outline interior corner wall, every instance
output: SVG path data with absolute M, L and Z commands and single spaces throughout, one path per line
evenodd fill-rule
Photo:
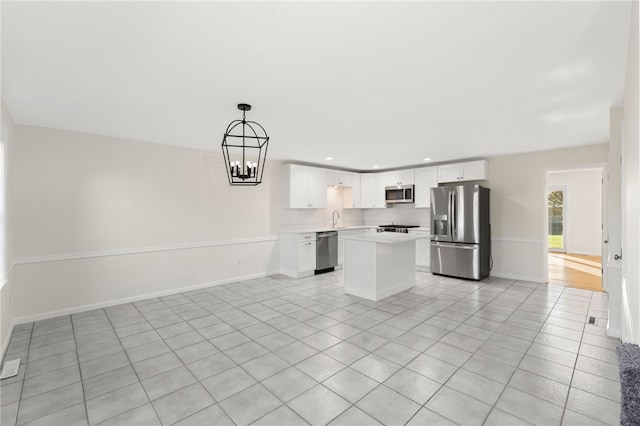
M 602 169 L 590 169 L 559 172 L 552 172 L 548 174 L 547 183 L 548 187 L 557 186 L 566 186 L 566 198 L 564 209 L 566 229 L 564 230 L 565 242 L 565 249 L 567 253 L 583 255 L 601 256 L 602 250 L 601 242 L 602 226 Z
M 545 242 L 546 234 L 543 229 L 545 206 L 544 202 L 546 193 L 545 174 L 548 169 L 573 168 L 583 168 L 587 165 L 606 163 L 608 159 L 608 143 L 569 148 L 489 158 L 489 180 L 487 185 L 491 190 L 491 215 L 493 268 L 490 274 L 500 277 L 537 282 L 546 282 L 544 270 Z
M 623 230 L 623 256 L 622 260 L 623 286 L 623 341 L 640 344 L 640 170 L 640 166 L 639 77 L 639 10 L 638 1 L 632 2 L 631 20 L 625 79 L 623 110 L 624 121 L 623 130 L 623 171 L 620 184 L 624 187 L 624 196 L 622 203 L 625 226 Z
M 221 153 L 44 128 L 16 125 L 13 130 L 14 147 L 10 203 L 13 237 L 13 314 L 20 321 L 102 306 L 152 295 L 165 294 L 196 286 L 227 282 L 268 275 L 278 270 L 277 228 L 280 221 L 280 162 L 267 161 L 262 185 L 247 187 L 229 186 Z
M 0 262 L 4 262 L 3 273 L 0 277 L 0 342 L 2 354 L 4 353 L 9 341 L 14 315 L 14 311 L 12 301 L 12 283 L 10 266 L 12 258 L 10 240 L 10 222 L 11 217 L 7 209 L 7 205 L 6 201 L 10 193 L 10 189 L 7 184 L 8 171 L 7 170 L 12 164 L 11 157 L 12 153 L 13 121 L 5 105 L 3 100 L 0 100 L 1 106 L 2 134 L 2 140 L 4 147 L 4 175 L 1 177 L 4 181 L 5 193 L 4 209 L 5 207 L 5 223 L 0 225 L 4 227 L 4 255 L 0 258 Z

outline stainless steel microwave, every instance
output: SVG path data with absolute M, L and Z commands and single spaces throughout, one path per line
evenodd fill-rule
M 385 187 L 385 201 L 387 204 L 402 203 L 414 203 L 414 197 L 415 189 L 414 185 L 396 185 Z

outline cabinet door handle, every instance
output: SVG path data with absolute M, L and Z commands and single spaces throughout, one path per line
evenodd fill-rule
M 305 236 L 306 239 L 310 239 L 312 237 L 310 236 Z
M 307 242 L 307 243 L 304 244 L 306 245 L 311 245 L 312 243 L 311 242 Z

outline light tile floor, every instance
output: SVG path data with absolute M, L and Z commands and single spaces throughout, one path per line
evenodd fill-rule
M 619 378 L 615 349 L 618 341 L 605 338 L 606 294 L 569 288 L 493 278 L 478 283 L 417 273 L 417 287 L 375 303 L 343 294 L 342 271 L 297 280 L 276 276 L 224 285 L 16 326 L 5 359 L 22 358 L 19 376 L 1 381 L 1 425 L 214 425 L 327 425 L 423 425 L 427 424 L 494 425 L 540 424 L 551 425 L 619 424 L 620 404 Z M 585 324 L 589 315 L 599 318 L 596 325 Z

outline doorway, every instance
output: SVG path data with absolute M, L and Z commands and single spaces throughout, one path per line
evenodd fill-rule
M 592 168 L 551 171 L 547 172 L 547 246 L 548 280 L 549 284 L 559 285 L 596 291 L 603 291 L 602 280 L 603 183 L 603 167 L 593 167 Z

